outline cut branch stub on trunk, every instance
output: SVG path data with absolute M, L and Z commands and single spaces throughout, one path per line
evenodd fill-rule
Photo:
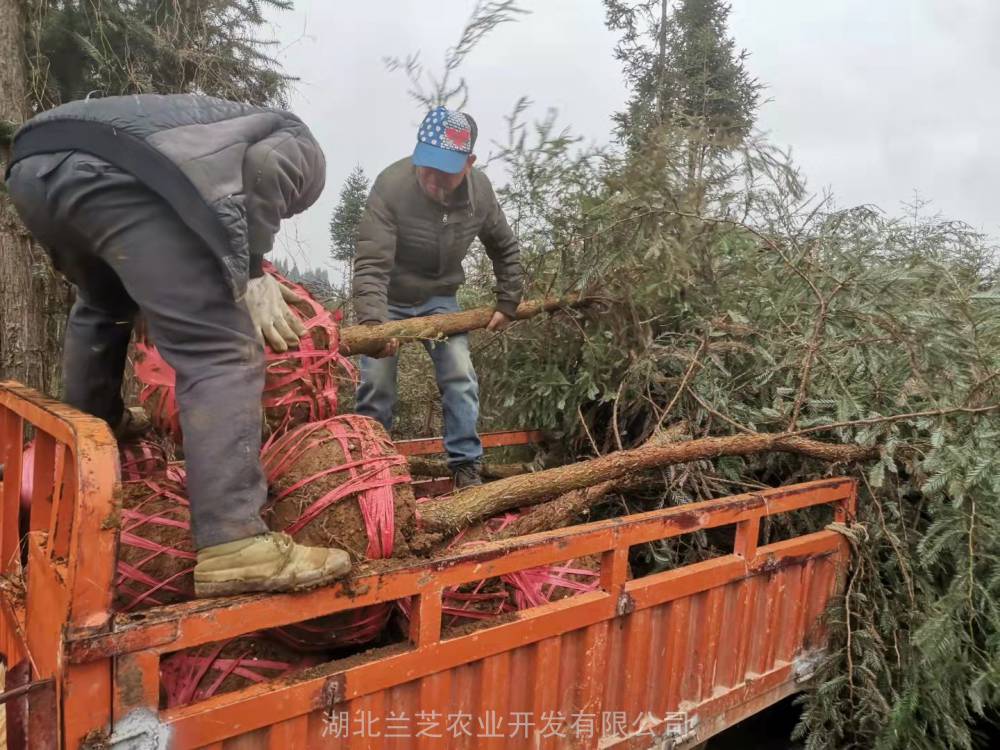
M 451 533 L 506 510 L 536 504 L 560 495 L 631 475 L 648 469 L 726 456 L 741 456 L 773 451 L 794 453 L 832 462 L 850 462 L 874 458 L 879 455 L 879 449 L 853 445 L 837 445 L 779 433 L 775 434 L 753 434 L 705 438 L 664 445 L 653 443 L 635 449 L 611 453 L 599 458 L 525 475 L 502 479 L 485 485 L 468 488 L 448 496 L 426 501 L 418 506 L 419 521 L 428 532 Z
M 415 341 L 431 341 L 487 327 L 495 310 L 489 306 L 465 311 L 427 316 L 369 326 L 361 325 L 343 328 L 340 333 L 340 353 L 347 356 L 378 354 L 392 338 L 404 343 Z M 562 297 L 522 302 L 517 311 L 517 320 L 529 319 L 544 312 L 554 312 L 564 308 L 585 306 L 589 302 L 575 294 Z

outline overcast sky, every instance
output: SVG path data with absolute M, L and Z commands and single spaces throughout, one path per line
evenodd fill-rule
M 1000 111 L 1000 44 L 1000 0 L 732 0 L 731 34 L 750 53 L 749 70 L 767 86 L 757 125 L 777 144 L 791 149 L 813 192 L 831 188 L 840 207 L 870 202 L 895 213 L 917 191 L 947 217 L 962 219 L 992 234 L 1000 234 L 999 190 L 1000 150 L 995 144 Z M 455 42 L 473 4 L 472 0 L 443 0 L 435 5 L 409 0 L 358 3 L 327 0 L 296 0 L 294 12 L 275 15 L 274 28 L 286 73 L 298 77 L 289 107 L 307 122 L 323 146 L 328 162 L 327 189 L 314 207 L 285 226 L 276 251 L 308 265 L 329 265 L 328 221 L 344 179 L 356 163 L 371 176 L 411 151 L 421 114 L 407 94 L 405 76 L 385 70 L 382 57 L 417 52 L 436 71 L 447 47 Z M 504 117 L 522 94 L 531 97 L 537 117 L 554 106 L 561 122 L 592 142 L 608 143 L 612 115 L 628 96 L 612 51 L 616 37 L 606 29 L 600 0 L 522 0 L 532 14 L 495 30 L 471 55 L 463 71 L 472 89 L 468 109 L 480 126 L 480 156 L 505 137 Z

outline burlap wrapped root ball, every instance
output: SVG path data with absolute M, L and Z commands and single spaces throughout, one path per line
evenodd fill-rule
M 271 494 L 263 517 L 272 530 L 289 532 L 300 544 L 346 549 L 354 561 L 404 556 L 408 553 L 407 538 L 413 533 L 415 504 L 406 457 L 398 453 L 382 426 L 374 420 L 357 415 L 345 415 L 300 426 L 268 442 L 261 454 Z
M 265 344 L 266 375 L 262 401 L 266 432 L 273 434 L 307 422 L 326 419 L 337 414 L 338 390 L 342 384 L 355 382 L 355 367 L 339 351 L 340 313 L 328 311 L 303 287 L 284 278 L 269 264 L 265 264 L 265 271 L 294 293 L 296 300 L 288 306 L 308 331 L 297 346 L 282 353 L 276 352 Z M 139 397 L 157 431 L 168 436 L 179 446 L 183 441 L 175 392 L 176 374 L 151 342 L 137 342 L 134 363 L 135 374 L 142 385 Z
M 122 485 L 122 507 L 115 584 L 114 606 L 117 611 L 125 612 L 189 600 L 194 597 L 193 576 L 196 554 L 190 528 L 190 516 L 183 471 L 179 466 L 171 466 L 150 473 L 142 478 L 124 481 Z
M 407 539 L 414 527 L 414 500 L 406 458 L 398 453 L 380 424 L 371 419 L 356 415 L 346 415 L 303 425 L 273 439 L 265 447 L 262 458 L 272 495 L 263 517 L 271 529 L 289 532 L 299 543 L 322 547 L 336 547 L 349 551 L 353 562 L 408 555 Z M 326 649 L 369 643 L 383 633 L 392 611 L 392 604 L 382 604 L 316 619 L 276 630 L 274 636 L 300 649 Z
M 600 555 L 590 555 L 581 558 L 511 573 L 446 589 L 442 592 L 443 622 L 446 627 L 456 627 L 479 621 L 487 621 L 496 617 L 595 590 L 600 586 Z M 522 514 L 518 511 L 501 514 L 462 531 L 440 550 L 439 554 L 456 554 L 473 551 L 496 538 Z M 400 608 L 408 619 L 410 613 L 410 606 L 408 602 Z

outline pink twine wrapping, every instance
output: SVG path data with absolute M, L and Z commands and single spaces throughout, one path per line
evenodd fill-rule
M 316 664 L 316 658 L 303 657 L 294 662 L 253 657 L 253 639 L 261 637 L 259 633 L 255 633 L 199 648 L 176 652 L 162 660 L 160 676 L 166 699 L 166 708 L 184 705 L 209 698 L 217 694 L 225 680 L 231 676 L 239 677 L 249 685 L 277 678 L 293 670 Z M 222 656 L 223 651 L 234 644 L 235 648 L 228 649 L 236 656 Z
M 275 352 L 265 345 L 266 373 L 262 404 L 271 423 L 280 431 L 299 423 L 324 420 L 337 414 L 338 384 L 344 378 L 355 380 L 356 371 L 352 363 L 339 352 L 339 327 L 342 316 L 340 311 L 332 312 L 325 309 L 300 285 L 293 283 L 276 272 L 271 264 L 265 263 L 263 269 L 285 287 L 292 290 L 299 300 L 289 307 L 307 330 L 297 348 L 283 353 Z M 136 376 L 143 385 L 139 397 L 155 427 L 180 443 L 182 438 L 175 392 L 176 373 L 153 346 L 139 342 L 134 367 Z
M 24 514 L 30 513 L 31 500 L 33 492 L 34 470 L 35 441 L 31 440 L 24 449 L 22 455 L 22 459 L 20 491 L 20 512 Z
M 397 454 L 393 445 L 376 421 L 357 415 L 343 415 L 338 417 L 299 426 L 269 439 L 262 452 L 262 463 L 269 485 L 273 485 L 298 461 L 320 446 L 333 442 L 338 445 L 344 458 L 342 463 L 328 467 L 285 488 L 270 500 L 272 504 L 282 501 L 322 478 L 341 473 L 347 477 L 341 484 L 313 501 L 284 531 L 293 535 L 305 528 L 335 503 L 355 497 L 364 521 L 368 544 L 365 554 L 368 559 L 380 559 L 392 556 L 395 533 L 395 504 L 393 486 L 412 481 L 407 471 L 394 476 L 393 469 L 408 467 L 406 457 Z M 303 649 L 330 648 L 370 642 L 384 630 L 392 611 L 392 603 L 383 603 L 276 629 L 272 634 L 286 644 Z
M 119 455 L 120 481 L 125 482 L 132 482 L 141 480 L 145 477 L 165 471 L 167 467 L 167 459 L 164 449 L 158 444 L 147 441 L 138 441 L 120 446 Z
M 393 486 L 411 482 L 408 471 L 394 476 L 392 468 L 408 466 L 406 457 L 397 453 L 377 422 L 359 415 L 344 415 L 303 425 L 283 434 L 274 436 L 266 443 L 262 452 L 262 463 L 269 486 L 273 484 L 299 460 L 318 447 L 330 442 L 337 442 L 346 462 L 328 468 L 300 480 L 274 497 L 270 504 L 277 503 L 319 479 L 337 473 L 348 475 L 344 482 L 312 503 L 285 531 L 293 535 L 305 527 L 333 504 L 355 494 L 364 520 L 369 543 L 365 555 L 370 559 L 380 559 L 392 556 L 395 530 L 395 511 Z M 351 443 L 360 447 L 360 455 L 352 455 Z
M 130 548 L 140 550 L 142 554 L 135 563 L 127 563 L 120 554 L 116 569 L 115 584 L 119 611 L 126 612 L 142 607 L 154 606 L 191 598 L 193 594 L 193 582 L 190 577 L 197 557 L 193 551 L 174 548 L 147 538 L 151 528 L 158 526 L 168 526 L 183 530 L 190 536 L 190 522 L 189 507 L 183 484 L 183 473 L 174 466 L 158 477 L 140 479 L 131 484 L 140 483 L 148 488 L 150 494 L 134 507 L 123 508 L 119 544 L 121 549 Z M 182 561 L 173 574 L 163 579 L 157 578 L 145 568 L 160 556 L 166 556 Z M 170 501 L 173 505 L 167 512 L 151 512 L 144 509 L 160 498 Z
M 274 629 L 270 633 L 274 638 L 293 648 L 307 650 L 316 650 L 361 645 L 376 639 L 385 629 L 393 610 L 393 603 L 381 603 L 347 612 L 323 617 Z
M 446 626 L 453 626 L 464 621 L 481 620 L 551 602 L 555 599 L 595 590 L 599 587 L 599 573 L 572 565 L 572 559 L 566 563 L 537 567 L 502 575 L 498 579 L 505 585 L 501 591 L 482 592 L 492 579 L 480 580 L 469 590 L 464 591 L 455 586 L 442 591 L 442 613 L 447 617 Z M 483 525 L 492 534 L 498 533 L 519 517 L 521 513 L 507 513 L 487 520 Z M 472 549 L 483 541 L 460 542 L 467 530 L 463 530 L 452 541 L 448 549 L 455 550 Z M 412 606 L 409 600 L 399 602 L 404 615 L 409 619 Z

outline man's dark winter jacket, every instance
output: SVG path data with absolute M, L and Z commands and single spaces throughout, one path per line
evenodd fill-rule
M 522 294 L 522 272 L 517 241 L 507 222 L 488 177 L 475 168 L 456 192 L 448 206 L 442 206 L 428 197 L 419 186 L 412 160 L 408 157 L 389 166 L 375 180 L 359 229 L 359 237 L 354 269 L 354 301 L 357 318 L 360 323 L 383 322 L 387 319 L 387 304 L 416 305 L 434 296 L 453 296 L 465 279 L 462 264 L 474 237 L 481 240 L 492 262 L 497 282 L 497 309 L 510 317 L 514 316 Z
M 218 255 L 237 298 L 242 297 L 248 277 L 260 276 L 263 254 L 271 249 L 280 221 L 306 209 L 319 197 L 325 182 L 324 154 L 308 129 L 294 114 L 197 95 L 136 95 L 90 99 L 68 103 L 37 115 L 20 128 L 14 139 L 11 164 L 32 154 L 78 150 L 92 154 L 130 173 L 169 203 L 181 218 Z

